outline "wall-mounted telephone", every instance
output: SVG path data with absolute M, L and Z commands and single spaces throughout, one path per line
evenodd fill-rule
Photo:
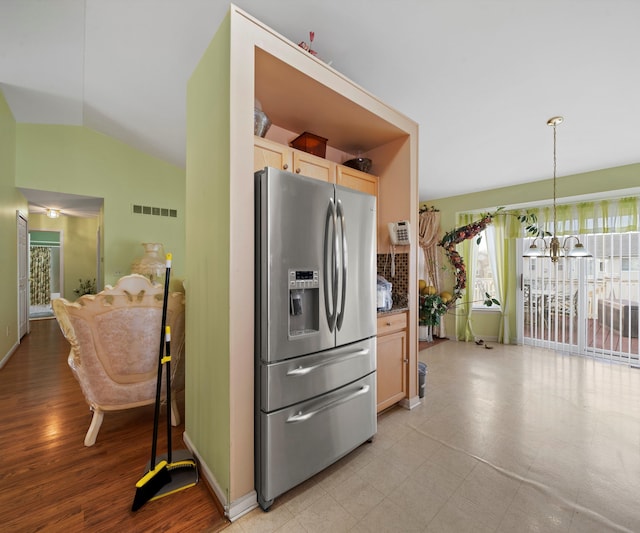
M 409 221 L 404 220 L 404 221 L 393 222 L 388 224 L 389 231 L 390 235 L 390 240 L 392 245 L 410 245 L 410 225 Z

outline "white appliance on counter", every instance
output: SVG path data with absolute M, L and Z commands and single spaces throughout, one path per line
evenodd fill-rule
M 376 409 L 376 198 L 368 194 L 272 168 L 256 172 L 256 204 L 255 431 L 255 466 L 258 501 L 263 510 L 268 510 L 275 498 L 327 467 L 372 437 L 377 432 Z
M 392 299 L 392 284 L 383 277 L 379 275 L 377 277 L 377 311 L 387 311 L 391 310 L 393 304 Z

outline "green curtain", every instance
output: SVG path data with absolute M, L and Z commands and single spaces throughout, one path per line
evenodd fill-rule
M 640 231 L 640 197 L 626 197 L 618 199 L 608 199 L 568 204 L 558 205 L 556 211 L 557 224 L 556 233 L 559 236 L 575 234 L 587 234 L 636 231 Z M 536 214 L 538 218 L 538 225 L 552 232 L 553 228 L 553 207 L 547 206 L 527 209 L 527 212 Z
M 494 234 L 493 243 L 496 259 L 492 264 L 496 265 L 495 275 L 498 293 L 497 297 L 500 302 L 501 317 L 497 341 L 505 344 L 517 343 L 516 298 L 517 282 L 516 269 L 518 258 L 516 252 L 516 239 L 519 235 L 520 229 L 520 223 L 516 216 L 508 215 L 494 217 L 492 226 Z
M 466 270 L 466 288 L 462 297 L 455 308 L 456 314 L 456 336 L 459 341 L 468 341 L 475 340 L 472 324 L 472 308 L 475 267 L 475 239 L 468 239 L 457 245 L 457 249 L 464 261 Z M 458 215 L 458 227 L 467 225 L 478 219 L 478 215 L 470 213 L 463 213 Z
M 51 251 L 50 247 L 32 246 L 30 249 L 30 305 L 38 306 L 50 305 L 50 277 Z
M 636 197 L 631 197 L 629 198 L 623 198 L 617 201 L 614 210 L 609 210 L 608 217 L 610 225 L 614 228 L 609 231 L 621 232 L 640 231 L 639 210 L 640 198 Z

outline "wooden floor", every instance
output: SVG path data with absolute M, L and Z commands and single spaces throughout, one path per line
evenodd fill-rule
M 135 513 L 130 510 L 136 490 L 135 486 L 150 458 L 154 406 L 106 414 L 95 445 L 87 448 L 82 443 L 92 415 L 66 362 L 69 348 L 54 319 L 31 321 L 31 333 L 24 337 L 20 346 L 0 372 L 0 508 L 2 512 L 0 531 L 17 532 L 52 531 L 83 532 L 111 531 L 126 532 L 216 532 L 229 525 L 203 479 L 196 486 L 148 503 Z M 184 423 L 172 431 L 173 450 L 184 449 L 182 438 Z M 158 453 L 166 451 L 165 413 L 163 408 Z M 185 400 L 181 395 L 178 399 L 182 414 Z

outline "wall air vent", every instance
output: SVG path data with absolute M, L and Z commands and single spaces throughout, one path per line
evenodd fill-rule
M 169 217 L 173 218 L 177 218 L 177 209 L 173 209 L 157 207 L 139 205 L 135 204 L 132 207 L 132 211 L 134 214 L 147 215 Z

